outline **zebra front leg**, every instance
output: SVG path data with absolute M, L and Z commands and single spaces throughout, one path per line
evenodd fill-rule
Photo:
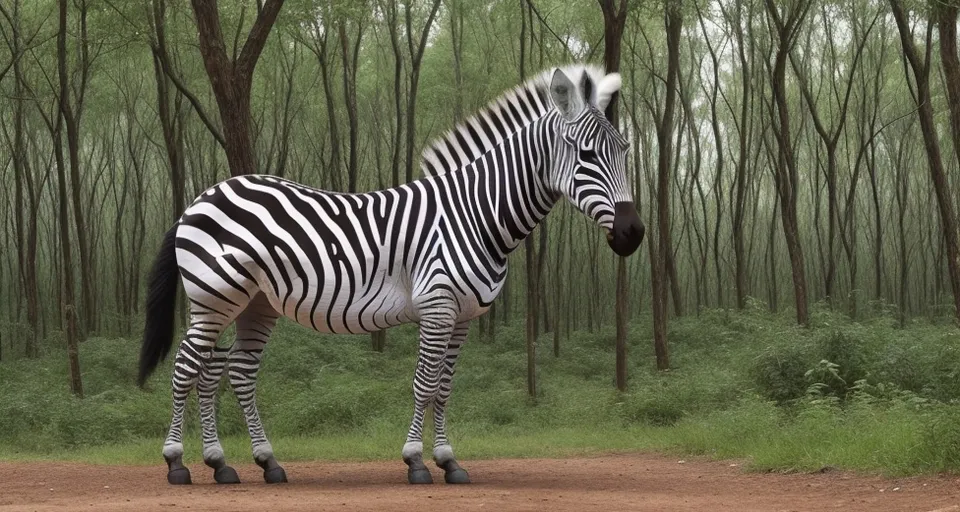
M 413 418 L 402 453 L 403 459 L 408 466 L 408 481 L 412 484 L 433 484 L 432 476 L 423 461 L 422 431 L 426 408 L 435 400 L 439 386 L 440 377 L 447 347 L 454 329 L 454 315 L 422 315 L 420 323 L 420 339 L 418 360 L 413 382 L 414 401 L 415 405 Z
M 214 480 L 219 484 L 234 484 L 241 482 L 235 469 L 226 465 L 224 452 L 218 438 L 216 418 L 216 399 L 221 376 L 227 361 L 228 348 L 215 348 L 212 352 L 210 358 L 205 361 L 197 382 L 198 399 L 202 428 L 203 450 L 203 459 L 206 465 L 214 470 Z
M 434 460 L 439 467 L 444 470 L 444 479 L 447 484 L 459 484 L 470 483 L 470 479 L 466 470 L 459 466 L 446 435 L 445 409 L 452 390 L 452 381 L 454 374 L 456 362 L 462 345 L 465 341 L 469 327 L 469 323 L 461 323 L 455 328 L 446 351 L 437 394 L 434 404 L 434 419 L 435 437 Z

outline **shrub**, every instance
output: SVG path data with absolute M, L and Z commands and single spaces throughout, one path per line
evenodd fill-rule
M 791 342 L 769 346 L 756 357 L 750 372 L 757 387 L 757 391 L 764 397 L 775 401 L 781 404 L 800 398 L 806 393 L 809 383 L 805 373 L 811 368 L 814 357 L 809 346 L 804 343 Z
M 857 381 L 863 379 L 867 376 L 867 356 L 864 344 L 859 337 L 849 332 L 834 330 L 820 338 L 817 349 L 817 354 L 821 361 L 826 361 L 834 365 L 834 370 L 825 372 L 815 370 L 807 375 L 814 377 L 810 383 L 821 383 L 825 385 L 823 393 L 845 399 L 849 389 Z

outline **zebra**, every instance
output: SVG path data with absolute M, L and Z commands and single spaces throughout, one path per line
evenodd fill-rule
M 624 168 L 629 145 L 602 113 L 621 84 L 618 73 L 606 75 L 590 65 L 551 69 L 497 100 L 429 146 L 421 159 L 424 178 L 390 189 L 356 195 L 319 190 L 271 175 L 247 175 L 226 179 L 203 192 L 165 235 L 150 274 L 138 381 L 141 387 L 172 346 L 178 274 L 190 305 L 190 324 L 175 356 L 173 376 L 173 415 L 163 450 L 170 484 L 191 484 L 190 472 L 183 464 L 182 431 L 186 397 L 196 387 L 202 424 L 203 457 L 218 483 L 239 483 L 237 472 L 227 464 L 217 436 L 215 402 L 217 387 L 225 369 L 246 418 L 254 458 L 268 484 L 288 481 L 264 432 L 255 401 L 256 377 L 265 345 L 280 315 L 324 333 L 367 333 L 406 323 L 419 323 L 420 341 L 413 383 L 414 413 L 401 454 L 411 483 L 433 483 L 423 459 L 422 435 L 427 407 L 433 406 L 435 441 L 433 456 L 447 483 L 469 483 L 469 475 L 458 463 L 446 434 L 445 408 L 451 394 L 455 366 L 471 320 L 486 312 L 501 290 L 507 275 L 507 258 L 563 196 L 607 232 L 607 243 L 616 254 L 627 257 L 638 249 L 645 231 L 632 199 Z M 229 324 L 236 324 L 236 341 L 226 349 L 216 343 Z

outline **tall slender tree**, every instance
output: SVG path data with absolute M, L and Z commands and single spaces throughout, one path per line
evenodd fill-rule
M 432 0 L 429 5 L 429 10 L 422 28 L 418 31 L 414 30 L 413 21 L 416 2 L 412 0 L 406 0 L 404 14 L 407 48 L 409 55 L 409 82 L 406 117 L 407 122 L 406 133 L 406 182 L 413 181 L 413 170 L 415 165 L 414 150 L 416 143 L 416 108 L 422 62 L 429 34 L 441 2 L 441 0 Z
M 67 0 L 59 0 L 58 5 L 57 61 L 58 65 L 59 91 L 57 100 L 59 109 L 52 130 L 55 148 L 54 153 L 57 160 L 59 203 L 58 212 L 61 258 L 61 270 L 63 274 L 63 288 L 61 297 L 61 325 L 66 341 L 71 389 L 76 396 L 83 398 L 83 387 L 79 363 L 79 346 L 81 334 L 79 329 L 74 287 L 73 268 L 69 222 L 67 213 L 69 200 L 67 189 L 66 165 L 63 158 L 62 143 L 63 128 L 69 117 L 71 123 L 76 123 L 70 104 L 70 88 L 67 61 L 67 47 L 68 15 Z M 74 156 L 74 146 L 71 150 L 71 161 Z M 78 226 L 78 230 L 82 230 L 83 226 Z
M 958 54 L 957 35 L 958 1 L 954 0 L 945 0 L 936 4 L 935 13 L 939 34 L 939 48 L 949 109 L 949 117 L 955 156 L 960 164 L 960 54 Z M 940 221 L 947 254 L 947 263 L 954 300 L 954 312 L 958 325 L 960 325 L 960 239 L 953 200 L 945 170 L 942 166 L 934 163 L 935 156 L 930 153 L 936 149 L 930 147 L 936 140 L 935 131 L 927 142 L 928 157 L 931 161 L 930 170 L 940 210 Z M 901 29 L 904 51 L 916 77 L 920 73 L 925 72 L 914 50 L 908 48 L 906 33 Z M 904 14 L 897 4 L 893 9 L 899 27 Z M 924 111 L 931 107 L 925 104 L 921 109 L 921 124 L 929 123 Z M 929 49 L 926 58 L 929 73 Z M 918 90 L 921 80 L 917 77 Z M 923 135 L 927 137 L 927 129 Z
M 657 178 L 656 192 L 657 238 L 656 248 L 651 259 L 651 271 L 654 345 L 658 369 L 663 370 L 669 369 L 670 365 L 667 344 L 668 259 L 672 256 L 670 236 L 670 190 L 671 184 L 670 173 L 672 166 L 674 130 L 680 62 L 680 38 L 682 30 L 683 16 L 682 6 L 679 0 L 665 3 L 664 10 L 664 24 L 667 42 L 667 73 L 665 84 L 664 106 L 656 127 L 656 136 L 658 145 Z
M 626 259 L 620 256 L 617 260 L 615 320 L 616 324 L 615 363 L 615 382 L 618 390 L 627 391 L 627 363 L 628 279 Z M 604 62 L 607 73 L 620 72 L 621 51 L 623 32 L 627 17 L 628 0 L 598 0 L 604 17 Z M 605 115 L 614 127 L 619 128 L 619 95 L 614 95 L 606 109 Z
M 770 76 L 773 99 L 770 109 L 772 116 L 772 126 L 778 149 L 775 160 L 774 171 L 775 182 L 781 205 L 781 219 L 791 264 L 797 321 L 802 325 L 808 325 L 809 319 L 805 264 L 800 235 L 797 208 L 800 180 L 790 119 L 790 105 L 787 99 L 787 83 L 786 70 L 790 54 L 797 43 L 799 31 L 812 3 L 808 0 L 799 0 L 778 6 L 773 0 L 764 0 L 774 45 L 773 62 L 766 62 Z
M 232 176 L 257 173 L 257 163 L 252 131 L 251 106 L 251 92 L 255 67 L 271 30 L 285 0 L 266 0 L 257 2 L 257 16 L 238 55 L 235 44 L 233 57 L 228 55 L 222 31 L 217 0 L 191 0 L 197 26 L 200 50 L 206 72 L 218 105 L 223 133 L 224 148 Z

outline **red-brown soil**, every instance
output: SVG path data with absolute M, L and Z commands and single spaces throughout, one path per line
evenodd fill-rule
M 346 511 L 489 510 L 500 512 L 517 510 L 688 511 L 873 511 L 960 512 L 960 478 L 953 476 L 892 479 L 835 471 L 813 474 L 745 473 L 734 462 L 685 461 L 654 454 L 631 454 L 568 459 L 550 459 L 463 461 L 475 483 L 463 487 L 442 484 L 442 473 L 433 466 L 435 485 L 409 486 L 403 462 L 341 463 L 285 463 L 290 483 L 273 487 L 262 483 L 260 468 L 252 465 L 236 465 L 244 484 L 221 487 L 213 483 L 212 471 L 201 465 L 191 466 L 194 485 L 177 487 L 166 484 L 166 466 L 103 466 L 72 463 L 0 463 L 0 511 L 181 511 L 303 511 L 342 510 Z

